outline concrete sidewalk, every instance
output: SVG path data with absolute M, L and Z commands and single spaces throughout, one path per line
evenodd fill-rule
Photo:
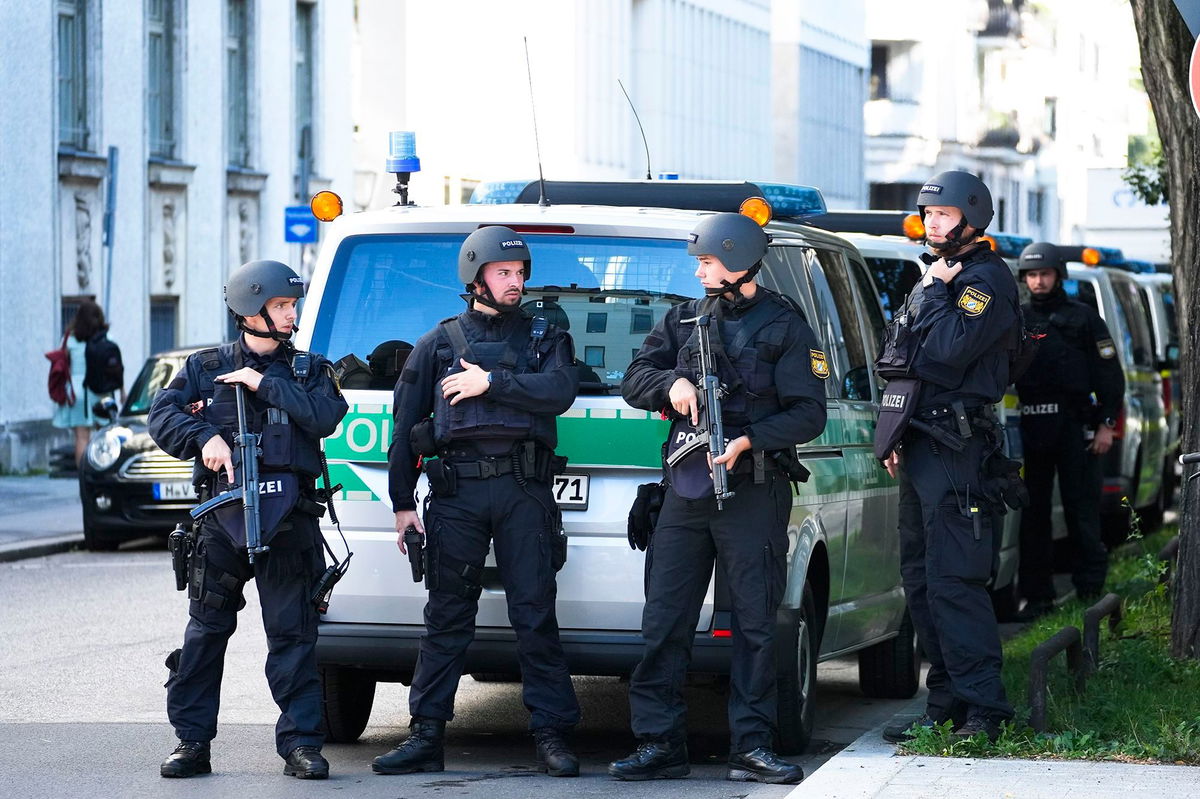
M 43 475 L 31 476 L 0 476 L 0 562 L 32 557 L 64 551 L 81 545 L 83 540 L 82 513 L 77 479 L 71 478 L 53 478 Z
M 882 740 L 881 733 L 890 720 L 869 731 L 824 764 L 788 795 L 788 799 L 955 799 L 1125 799 L 1144 796 L 1159 799 L 1189 799 L 1200 793 L 1200 769 L 1194 767 L 1143 765 L 1108 762 L 925 757 L 896 755 L 897 747 Z M 905 713 L 896 718 L 915 717 L 924 709 L 924 691 Z

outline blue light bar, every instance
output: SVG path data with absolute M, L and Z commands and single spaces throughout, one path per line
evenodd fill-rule
M 988 234 L 996 243 L 996 253 L 1002 257 L 1013 258 L 1019 258 L 1022 252 L 1025 248 L 1033 243 L 1032 238 L 1007 234 L 993 233 Z
M 389 135 L 389 155 L 386 166 L 386 171 L 390 173 L 410 173 L 420 171 L 420 159 L 416 156 L 415 145 L 415 131 L 391 131 Z
M 1120 265 L 1125 263 L 1125 258 L 1121 250 L 1117 248 L 1105 247 L 1092 247 L 1100 253 L 1101 257 L 1100 265 Z
M 772 208 L 773 216 L 799 218 L 821 215 L 827 213 L 827 208 L 821 192 L 815 188 L 806 186 L 755 181 L 754 184 L 762 190 L 764 198 L 769 202 Z
M 1157 272 L 1156 267 L 1152 262 L 1140 260 L 1126 259 L 1123 264 L 1124 268 L 1137 273 L 1150 274 Z
M 659 172 L 657 178 L 659 180 L 679 180 L 680 176 L 678 172 Z
M 494 181 L 479 183 L 473 191 L 467 204 L 508 204 L 515 203 L 518 197 L 529 181 Z

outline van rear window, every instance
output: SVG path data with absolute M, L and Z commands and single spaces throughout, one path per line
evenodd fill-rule
M 542 315 L 572 334 L 581 376 L 581 393 L 614 393 L 623 375 L 646 335 L 671 306 L 698 294 L 694 259 L 687 255 L 685 242 L 677 240 L 525 234 L 534 261 L 523 305 L 531 314 Z M 310 347 L 336 362 L 350 354 L 374 366 L 386 359 L 388 375 L 371 387 L 391 387 L 410 346 L 439 322 L 464 310 L 463 287 L 457 277 L 457 257 L 464 235 L 348 236 L 334 256 Z M 378 349 L 401 357 L 370 358 Z

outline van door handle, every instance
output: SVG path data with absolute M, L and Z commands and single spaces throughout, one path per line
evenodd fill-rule
M 830 458 L 838 458 L 842 457 L 844 453 L 839 448 L 805 448 L 807 449 L 797 450 L 797 456 L 802 460 Z

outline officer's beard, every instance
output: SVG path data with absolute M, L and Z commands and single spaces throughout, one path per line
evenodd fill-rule
M 482 293 L 474 291 L 464 295 L 467 299 L 469 309 L 473 309 L 476 303 L 482 304 L 496 311 L 502 316 L 506 316 L 518 313 L 520 309 L 520 297 L 510 305 L 501 303 L 496 300 L 490 288 L 485 282 L 482 286 Z M 521 296 L 527 293 L 522 289 Z
M 1055 285 L 1047 292 L 1041 294 L 1031 293 L 1031 304 L 1036 308 L 1049 308 L 1056 307 L 1068 299 L 1066 293 L 1061 283 L 1056 281 Z

